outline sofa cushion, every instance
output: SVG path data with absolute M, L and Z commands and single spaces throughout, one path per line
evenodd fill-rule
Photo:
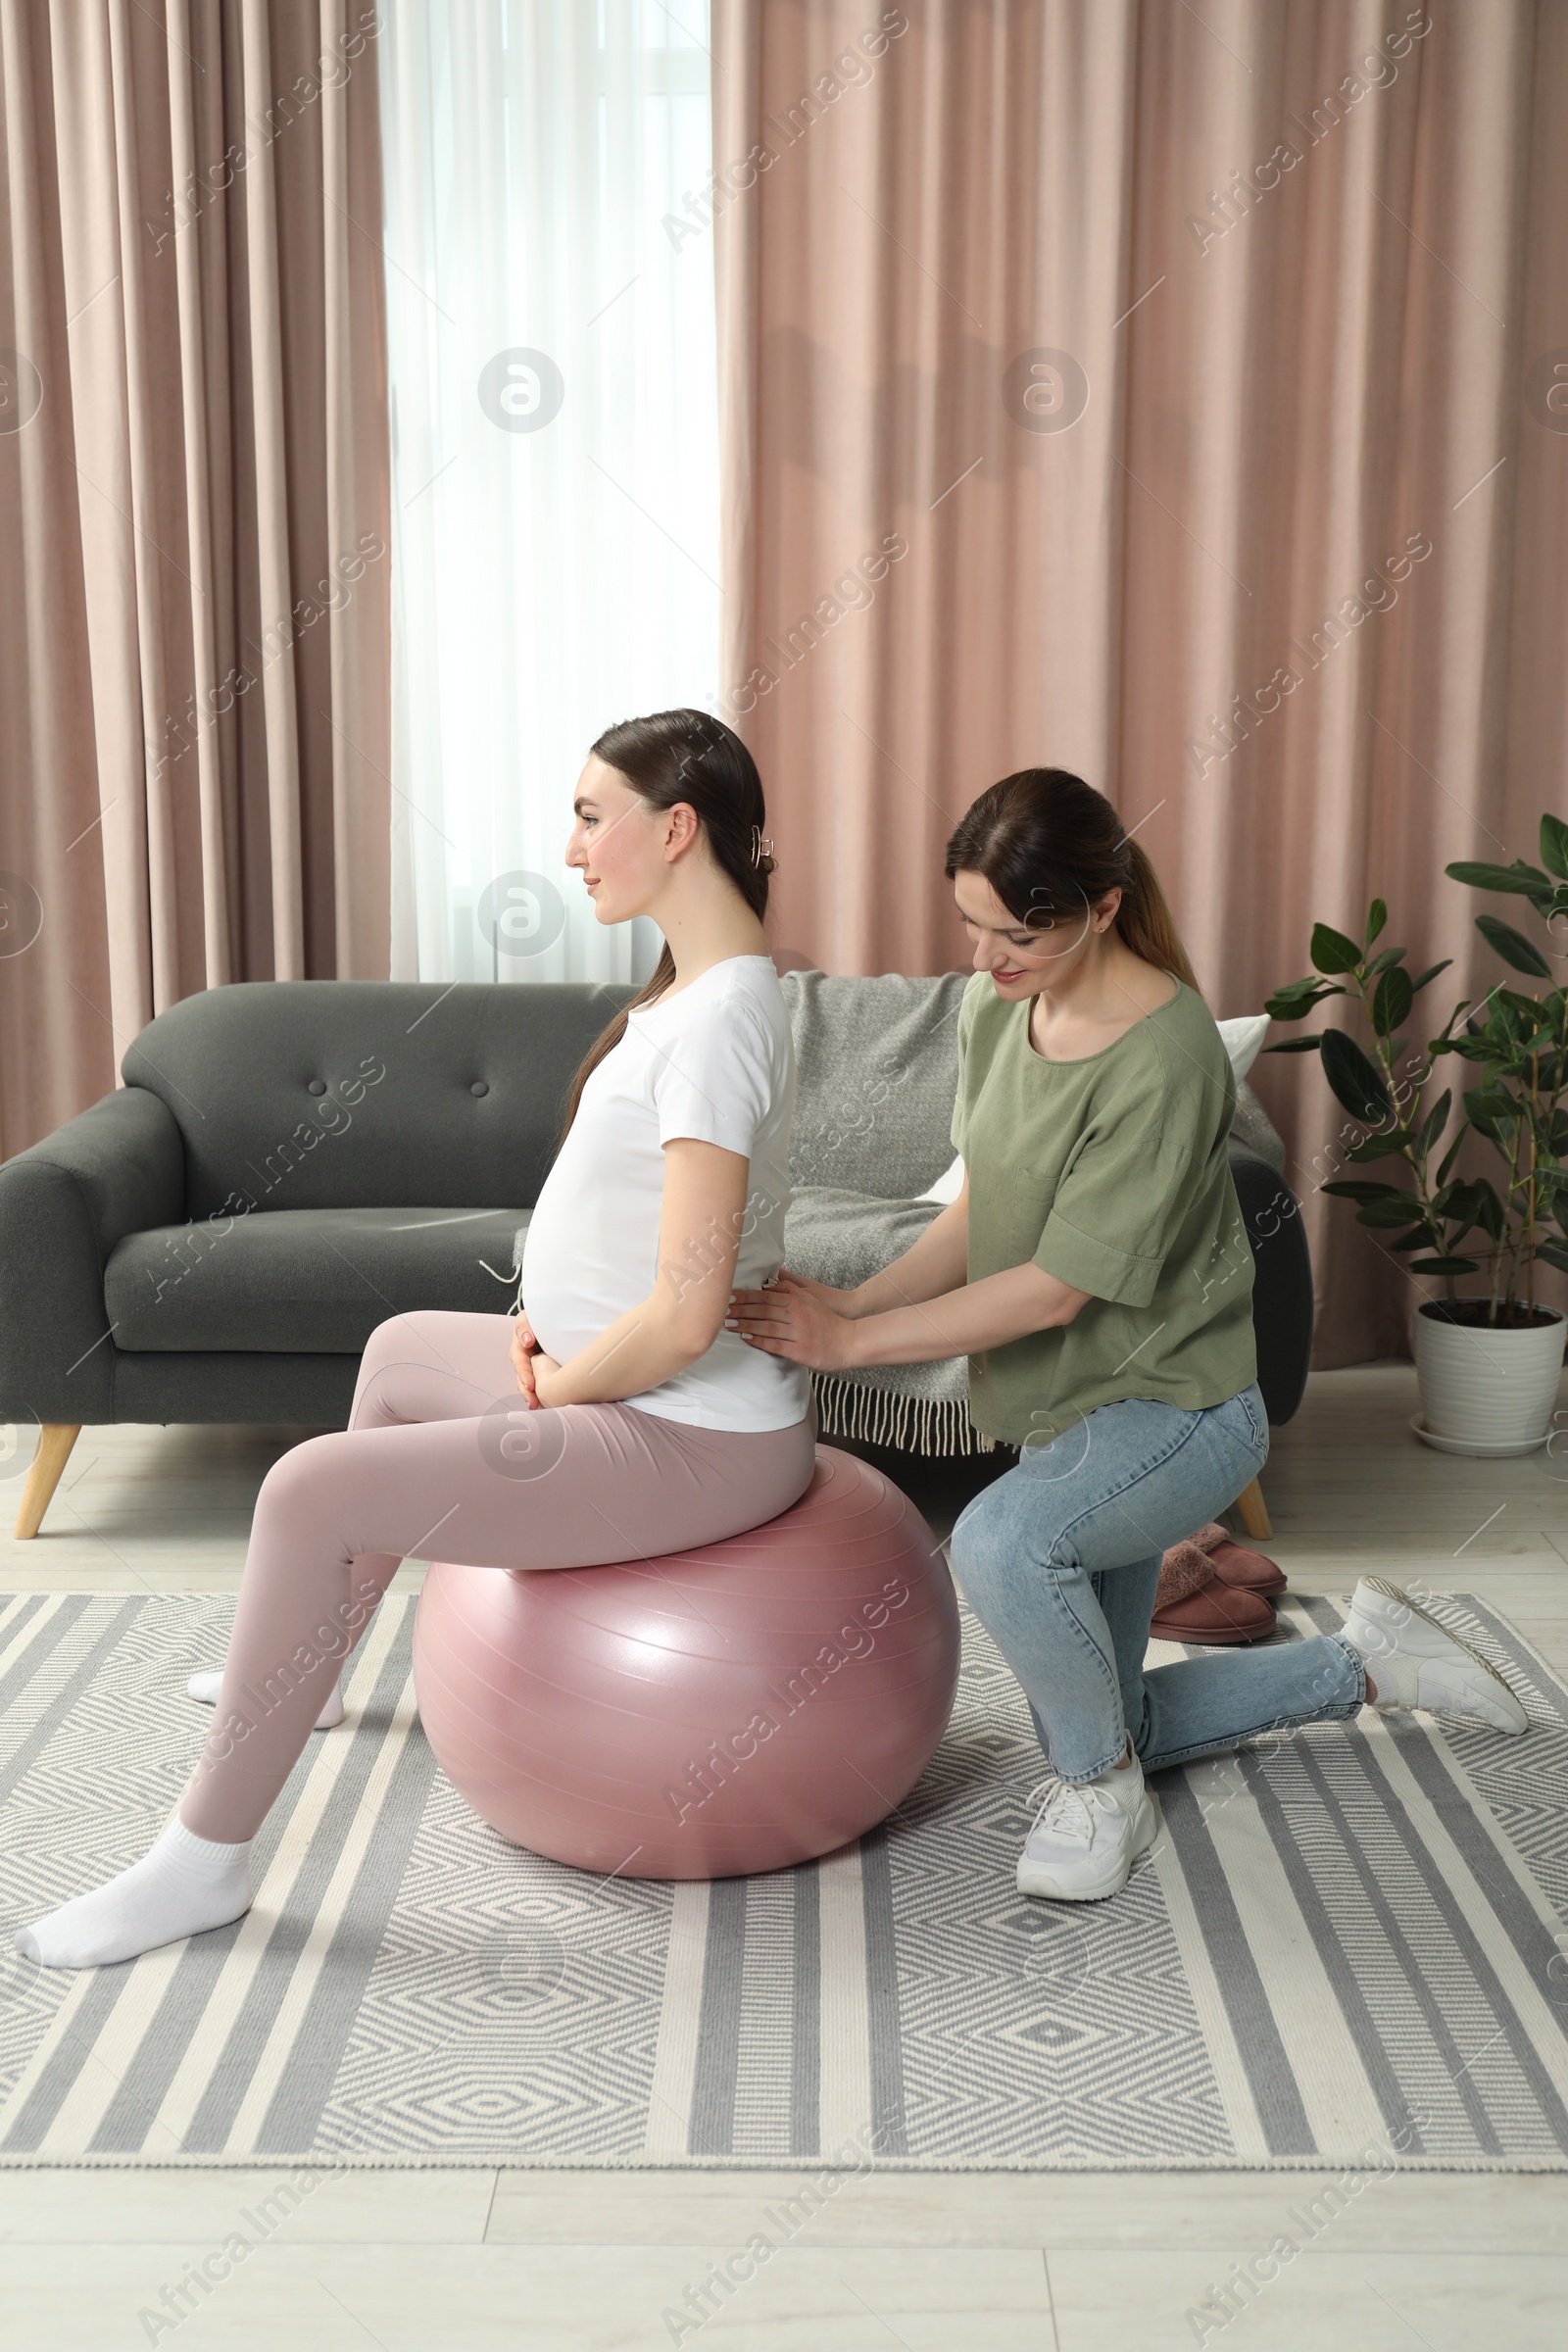
M 634 992 L 630 987 L 569 983 L 523 985 L 305 981 L 239 983 L 192 995 L 156 1017 L 127 1050 L 122 1066 L 126 1083 L 161 1097 L 180 1131 L 185 1155 L 185 1214 L 387 1206 L 414 1200 L 459 1209 L 532 1204 L 557 1148 L 569 1079 L 595 1036 Z
M 514 1298 L 514 1239 L 528 1223 L 529 1211 L 426 1207 L 277 1210 L 154 1229 L 128 1236 L 112 1252 L 104 1276 L 105 1298 L 116 1346 L 122 1351 L 359 1353 L 377 1325 L 394 1314 L 426 1308 L 504 1313 Z

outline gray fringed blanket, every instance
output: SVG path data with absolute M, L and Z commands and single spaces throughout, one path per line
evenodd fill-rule
M 792 1203 L 786 1226 L 786 1258 L 792 1270 L 839 1288 L 853 1288 L 906 1250 L 938 1213 L 938 1205 L 918 1199 L 952 1164 L 951 1121 L 957 1077 L 956 1017 L 967 976 L 839 978 L 812 971 L 783 977 L 796 1050 L 798 1087 L 791 1152 Z M 841 1375 L 812 1375 L 821 1432 L 941 1455 L 992 1449 L 968 1420 L 966 1360 L 960 1358 Z

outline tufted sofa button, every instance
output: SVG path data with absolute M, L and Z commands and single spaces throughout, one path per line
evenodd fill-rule
M 470 1087 L 470 1094 L 476 1098 L 485 1096 L 488 1092 L 488 1084 L 483 1081 L 474 1081 Z
M 317 1079 L 309 1082 L 308 1091 L 315 1096 L 324 1095 L 326 1091 L 326 1083 L 322 1080 Z

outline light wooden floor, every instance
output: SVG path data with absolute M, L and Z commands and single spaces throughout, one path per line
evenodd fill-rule
M 762 2212 L 799 2186 L 798 2175 L 468 2171 L 358 2174 L 322 2180 L 176 2329 L 140 2317 L 278 2183 L 275 2171 L 0 2173 L 0 2349 L 9 2352 L 98 2352 L 149 2342 L 296 2351 L 377 2345 L 392 2352 L 650 2352 L 676 2342 L 714 2352 L 1161 2352 L 1200 2340 L 1189 2314 L 1240 2263 L 1268 2247 L 1328 2175 L 882 2175 L 849 2182 L 702 2328 L 678 2314 L 687 2290 L 765 2225 Z M 1407 1430 L 1418 1400 L 1409 1365 L 1382 1364 L 1314 1377 L 1298 1418 L 1279 1434 L 1264 1481 L 1280 1557 L 1298 1590 L 1346 1592 L 1364 1569 L 1442 1591 L 1481 1591 L 1568 1673 L 1568 1454 L 1487 1464 L 1431 1453 Z M 1556 2351 L 1568 2343 L 1568 2179 L 1442 2175 L 1370 2183 L 1238 2319 L 1205 2340 L 1280 2352 L 1354 2345 L 1368 2352 Z M 40 1539 L 0 1545 L 0 1589 L 230 1590 L 238 1581 L 251 1500 L 268 1463 L 301 1433 L 155 1428 L 85 1431 Z M 904 1478 L 938 1526 L 973 1482 Z

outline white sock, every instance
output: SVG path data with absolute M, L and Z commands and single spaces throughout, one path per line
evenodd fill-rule
M 187 1681 L 187 1695 L 201 1703 L 216 1706 L 220 1697 L 222 1680 L 222 1670 L 205 1670 L 192 1675 Z M 318 1731 L 333 1729 L 343 1721 L 345 1712 L 340 1679 L 335 1681 L 323 1703 L 314 1728 Z
M 249 1909 L 253 1898 L 249 1866 L 250 1840 L 224 1844 L 198 1838 L 175 1816 L 147 1856 L 100 1887 L 16 1932 L 15 1948 L 44 1966 L 76 1970 L 123 1961 L 170 1942 L 228 1924 Z
M 1365 1638 L 1358 1640 L 1353 1632 L 1346 1637 L 1361 1655 L 1370 1681 L 1376 1689 L 1377 1697 L 1367 1702 L 1380 1711 L 1403 1711 L 1414 1709 L 1419 1703 L 1421 1661 L 1390 1652 Z
M 1112 1765 L 1094 1782 L 1085 1786 L 1106 1793 L 1122 1808 L 1142 1802 L 1144 1785 L 1140 1761 L 1128 1737 L 1122 1759 Z

